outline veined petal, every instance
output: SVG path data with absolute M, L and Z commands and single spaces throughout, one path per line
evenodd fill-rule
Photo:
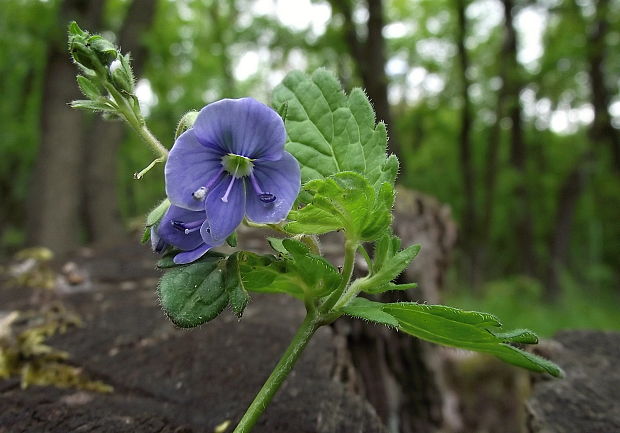
M 300 187 L 300 168 L 296 159 L 289 152 L 285 152 L 279 161 L 263 161 L 255 165 L 253 173 L 262 192 L 274 194 L 276 199 L 271 203 L 264 203 L 248 183 L 247 187 L 246 212 L 249 219 L 257 223 L 276 223 L 285 219 L 299 193 Z
M 165 167 L 165 179 L 167 196 L 173 204 L 190 210 L 199 211 L 204 209 L 204 202 L 193 197 L 193 193 L 205 186 L 218 175 L 222 168 L 221 161 L 223 154 L 220 150 L 204 146 L 197 140 L 193 129 L 189 129 L 177 139 L 169 154 Z
M 193 126 L 197 139 L 206 146 L 219 147 L 227 153 L 231 153 L 254 159 L 268 160 L 279 160 L 283 152 L 286 135 L 283 120 L 274 110 L 252 98 L 243 98 L 241 99 L 224 99 L 208 105 L 200 111 Z
M 207 244 L 218 245 L 224 242 L 227 237 L 232 233 L 241 222 L 245 213 L 245 199 L 246 193 L 244 183 L 242 179 L 236 179 L 228 175 L 207 195 L 205 206 L 208 224 L 203 226 L 200 231 L 203 239 Z
M 198 259 L 204 255 L 208 251 L 212 248 L 210 245 L 204 244 L 193 250 L 183 252 L 177 254 L 173 259 L 174 263 L 179 264 L 187 264 L 192 262 Z
M 186 251 L 193 250 L 204 243 L 199 231 L 197 230 L 186 234 L 186 233 L 175 226 L 172 222 L 178 222 L 187 223 L 197 221 L 204 221 L 206 215 L 204 211 L 193 211 L 181 208 L 172 204 L 160 221 L 157 233 L 165 242 L 179 249 Z

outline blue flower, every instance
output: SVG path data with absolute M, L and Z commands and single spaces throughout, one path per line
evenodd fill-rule
M 162 241 L 185 251 L 175 257 L 175 263 L 188 263 L 197 259 L 212 247 L 222 244 L 241 222 L 245 216 L 255 223 L 277 223 L 286 218 L 299 192 L 300 186 L 300 167 L 294 157 L 284 150 L 286 135 L 282 118 L 269 107 L 251 98 L 233 99 L 225 99 L 208 105 L 200 111 L 193 126 L 178 138 L 170 152 L 165 169 L 166 192 L 172 205 L 160 222 L 157 232 Z

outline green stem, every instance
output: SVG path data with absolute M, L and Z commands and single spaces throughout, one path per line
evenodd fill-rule
M 290 344 L 282 356 L 269 377 L 243 416 L 233 433 L 249 433 L 260 417 L 290 372 L 319 325 L 314 314 L 308 314 L 298 329 Z
M 320 308 L 321 313 L 329 313 L 332 308 L 342 295 L 350 280 L 353 273 L 354 268 L 355 254 L 358 246 L 358 242 L 347 240 L 345 241 L 344 262 L 341 275 L 340 284 L 323 304 Z
M 112 85 L 104 82 L 103 85 L 113 97 L 117 104 L 119 111 L 123 116 L 127 122 L 147 145 L 152 149 L 154 153 L 158 155 L 162 162 L 166 160 L 169 152 L 151 132 L 146 125 L 140 113 L 136 113 L 134 109 L 127 103 L 127 99 Z

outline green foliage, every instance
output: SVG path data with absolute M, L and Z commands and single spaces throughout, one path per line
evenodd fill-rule
M 229 293 L 225 288 L 224 272 L 225 260 L 209 256 L 207 259 L 185 266 L 171 268 L 162 276 L 158 289 L 159 296 L 162 307 L 168 316 L 176 325 L 184 328 L 197 326 L 213 319 L 225 308 L 229 301 Z
M 375 114 L 369 101 L 362 89 L 354 89 L 348 97 L 334 75 L 323 69 L 319 69 L 309 76 L 299 71 L 290 72 L 280 85 L 275 88 L 273 94 L 273 102 L 276 107 L 286 107 L 285 123 L 288 135 L 287 150 L 296 157 L 302 167 L 302 182 L 328 177 L 340 172 L 351 171 L 361 173 L 378 190 L 384 181 L 393 184 L 398 170 L 398 162 L 395 156 L 387 158 L 386 153 L 387 135 L 384 123 L 375 124 Z
M 323 297 L 331 292 L 339 282 L 341 277 L 337 269 L 326 259 L 311 252 L 309 246 L 302 242 L 294 239 L 285 239 L 281 240 L 270 238 L 270 244 L 282 255 L 279 259 L 272 256 L 260 256 L 245 252 L 239 266 L 242 277 L 248 290 L 256 292 L 273 293 L 286 293 L 304 300 L 306 296 L 317 298 Z
M 375 191 L 366 179 L 361 175 L 351 172 L 340 172 L 324 179 L 316 179 L 308 182 L 303 187 L 310 197 L 310 203 L 299 210 L 290 212 L 289 217 L 290 222 L 284 228 L 291 233 L 320 234 L 338 230 L 344 230 L 348 238 L 359 241 L 372 241 L 380 237 L 390 225 L 392 220 L 391 211 L 394 199 L 394 193 L 393 186 L 387 182 L 382 183 L 379 190 Z
M 493 315 L 471 311 L 465 311 L 450 307 L 438 305 L 426 305 L 414 303 L 400 303 L 384 304 L 361 299 L 357 299 L 343 309 L 345 313 L 368 320 L 397 327 L 398 330 L 434 343 L 491 354 L 506 362 L 537 372 L 545 372 L 557 377 L 563 376 L 562 370 L 552 362 L 515 347 L 510 343 L 533 344 L 538 342 L 537 336 L 530 330 L 518 330 L 503 332 L 498 332 L 488 328 L 501 326 L 498 319 Z

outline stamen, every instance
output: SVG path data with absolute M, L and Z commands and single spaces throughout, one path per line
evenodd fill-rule
M 199 230 L 204 220 L 199 220 L 185 223 L 185 222 L 174 220 L 170 222 L 174 228 L 187 234 Z
M 192 193 L 193 198 L 196 200 L 203 200 L 206 196 L 207 192 L 207 188 L 203 186 L 203 187 L 198 188 L 196 191 Z
M 277 197 L 273 194 L 262 190 L 257 180 L 255 175 L 252 173 L 250 176 L 251 183 L 260 201 L 264 203 L 271 203 L 275 201 Z
M 199 188 L 192 193 L 193 198 L 200 201 L 204 200 L 208 192 L 213 185 L 220 179 L 222 174 L 224 171 L 224 167 L 221 167 L 219 171 L 213 176 L 209 180 L 206 185 Z
M 226 203 L 228 202 L 228 197 L 234 183 L 234 182 L 236 179 L 233 175 L 232 178 L 223 197 L 221 197 L 221 200 Z

